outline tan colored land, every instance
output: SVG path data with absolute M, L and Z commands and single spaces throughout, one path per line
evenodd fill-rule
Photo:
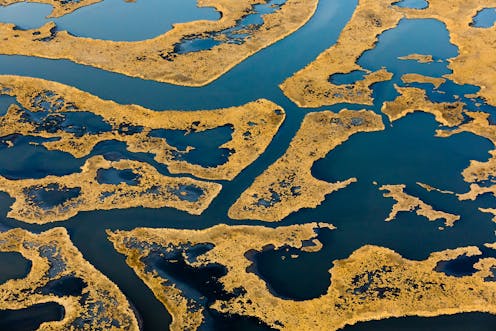
M 426 317 L 467 312 L 483 312 L 496 313 L 496 283 L 484 280 L 492 275 L 491 268 L 496 267 L 496 258 L 481 258 L 473 267 L 478 271 L 471 275 L 460 277 L 449 276 L 440 271 L 436 271 L 439 262 L 452 260 L 462 255 L 474 256 L 482 254 L 477 247 L 467 247 L 432 253 L 426 260 L 420 261 L 407 260 L 390 249 L 374 246 L 365 246 L 357 250 L 347 259 L 335 261 L 330 271 L 330 286 L 325 294 L 317 298 L 303 301 L 295 301 L 278 297 L 270 292 L 265 281 L 252 271 L 253 261 L 248 257 L 265 249 L 276 249 L 287 246 L 301 248 L 303 242 L 317 236 L 312 230 L 318 226 L 314 223 L 302 225 L 277 228 L 234 226 L 230 227 L 223 225 L 204 230 L 154 229 L 136 229 L 130 232 L 118 231 L 109 233 L 110 239 L 118 251 L 127 256 L 127 262 L 154 292 L 174 316 L 172 330 L 197 329 L 203 320 L 200 312 L 188 310 L 187 305 L 195 306 L 193 300 L 176 287 L 173 280 L 162 278 L 155 272 L 145 272 L 147 266 L 141 261 L 153 250 L 157 252 L 176 252 L 182 255 L 189 266 L 199 268 L 214 264 L 225 266 L 227 274 L 218 280 L 233 297 L 225 300 L 217 300 L 210 308 L 222 313 L 255 317 L 272 328 L 283 330 L 334 330 L 363 321 L 416 315 Z M 187 248 L 196 245 L 211 245 L 209 250 L 192 261 L 188 260 Z
M 258 226 L 240 226 L 232 227 L 221 224 L 205 230 L 183 230 L 138 228 L 129 232 L 123 231 L 109 232 L 109 237 L 117 251 L 127 256 L 126 262 L 136 273 L 152 290 L 156 296 L 166 307 L 173 318 L 170 330 L 196 330 L 204 320 L 203 312 L 204 308 L 193 299 L 186 297 L 182 291 L 171 282 L 159 276 L 156 271 L 146 271 L 148 266 L 142 261 L 152 252 L 160 254 L 175 252 L 179 252 L 186 260 L 187 256 L 187 248 L 197 245 L 214 244 L 215 247 L 199 257 L 196 262 L 189 264 L 194 267 L 199 267 L 207 265 L 212 261 L 229 261 L 220 263 L 228 268 L 227 276 L 222 278 L 222 282 L 228 291 L 239 281 L 247 280 L 247 285 L 252 282 L 251 277 L 245 278 L 244 274 L 238 274 L 244 278 L 235 279 L 230 271 L 236 271 L 244 266 L 248 267 L 251 262 L 239 254 L 253 249 L 261 252 L 268 243 L 277 248 L 284 247 L 307 248 L 303 246 L 303 242 L 313 240 L 315 246 L 320 250 L 319 242 L 314 229 L 321 227 L 333 229 L 333 225 L 325 224 L 309 223 L 302 225 L 297 225 L 281 228 L 276 230 Z M 259 290 L 263 292 L 266 287 L 262 286 Z M 198 309 L 190 309 L 198 306 Z
M 40 179 L 10 180 L 0 176 L 0 191 L 4 191 L 15 200 L 7 216 L 28 223 L 42 224 L 69 219 L 82 211 L 122 209 L 137 207 L 154 208 L 172 207 L 196 215 L 201 214 L 218 194 L 222 188 L 220 184 L 200 181 L 185 177 L 171 177 L 162 175 L 149 164 L 131 160 L 107 161 L 101 156 L 96 156 L 87 160 L 80 172 L 60 177 L 50 176 Z M 116 184 L 99 183 L 98 172 L 103 169 L 130 170 L 136 175 L 136 185 L 123 182 Z M 43 206 L 47 201 L 39 196 L 40 192 L 54 193 L 59 192 L 67 199 L 54 205 Z
M 405 83 L 409 84 L 414 83 L 429 83 L 433 85 L 437 89 L 441 85 L 446 82 L 446 79 L 444 78 L 431 77 L 418 74 L 414 73 L 410 73 L 408 74 L 404 74 L 401 78 L 401 80 Z
M 444 194 L 446 194 L 455 195 L 456 193 L 452 191 L 444 190 L 439 189 L 427 184 L 419 182 L 416 183 L 416 184 L 424 189 L 429 192 L 434 191 Z
M 472 1 L 458 0 L 451 1 L 437 0 L 429 1 L 429 7 L 423 10 L 404 8 L 393 6 L 394 0 L 359 0 L 359 3 L 351 19 L 341 33 L 337 43 L 319 55 L 314 61 L 285 81 L 281 86 L 284 93 L 293 101 L 301 107 L 319 107 L 342 102 L 334 96 L 340 87 L 329 82 L 329 77 L 338 73 L 349 73 L 356 70 L 365 70 L 355 62 L 366 51 L 374 48 L 378 40 L 378 36 L 385 31 L 396 27 L 402 18 L 435 18 L 446 24 L 450 34 L 450 41 L 458 46 L 460 54 L 451 60 L 449 66 L 454 72 L 446 77 L 460 84 L 469 84 L 480 86 L 482 90 L 477 94 L 484 98 L 489 104 L 496 105 L 496 70 L 491 70 L 496 64 L 496 58 L 494 54 L 494 45 L 496 41 L 496 25 L 488 29 L 471 28 L 470 23 L 480 9 L 494 5 L 494 0 L 476 0 Z M 411 55 L 405 58 L 420 60 L 430 60 L 429 57 Z M 351 103 L 364 103 L 363 95 L 359 95 Z M 367 99 L 366 104 L 372 100 Z M 354 89 L 354 85 L 349 88 Z
M 459 200 L 475 200 L 480 196 L 486 194 L 492 194 L 495 198 L 496 196 L 496 185 L 487 186 L 483 186 L 478 184 L 471 184 L 468 192 L 460 194 L 457 194 Z
M 490 180 L 492 177 L 492 181 L 496 183 L 496 149 L 489 151 L 489 154 L 492 156 L 486 162 L 482 162 L 474 160 L 472 160 L 469 167 L 464 170 L 462 174 L 466 180 L 466 181 L 471 182 Z M 496 126 L 492 129 L 496 131 Z M 496 135 L 493 131 L 493 134 L 496 138 Z M 488 136 L 479 135 L 488 138 Z M 495 143 L 496 143 L 496 140 L 491 140 Z
M 331 183 L 314 178 L 311 173 L 311 168 L 315 161 L 324 157 L 336 147 L 349 139 L 352 135 L 362 132 L 380 131 L 384 129 L 384 125 L 380 116 L 371 111 L 354 111 L 345 109 L 336 114 L 328 111 L 312 113 L 306 115 L 301 126 L 284 155 L 280 158 L 261 174 L 247 190 L 243 192 L 239 198 L 229 210 L 229 218 L 240 220 L 244 219 L 268 221 L 272 222 L 281 220 L 288 215 L 303 208 L 315 208 L 324 200 L 326 195 L 343 188 L 356 181 L 356 177 L 342 181 Z
M 82 255 L 72 243 L 69 236 L 64 228 L 56 228 L 39 234 L 34 234 L 22 229 L 14 229 L 7 232 L 0 233 L 0 252 L 17 252 L 32 263 L 31 269 L 26 277 L 21 279 L 11 279 L 0 285 L 0 309 L 19 310 L 33 305 L 52 302 L 63 306 L 65 310 L 62 321 L 54 321 L 43 323 L 39 330 L 122 330 L 139 331 L 137 320 L 129 303 L 124 295 L 115 284 L 84 259 Z M 50 292 L 50 287 L 58 288 L 56 283 L 68 278 L 76 278 L 85 283 L 81 294 L 67 295 L 57 295 Z
M 74 1 L 68 0 L 70 1 L 56 0 L 0 0 L 0 6 L 8 6 L 15 3 L 26 2 L 44 3 L 50 5 L 54 8 L 51 13 L 48 17 L 59 17 L 70 13 L 82 7 L 91 5 L 103 1 L 101 0 L 84 0 Z
M 397 59 L 404 60 L 412 60 L 416 61 L 420 63 L 430 63 L 434 62 L 433 56 L 432 55 L 416 54 L 411 54 L 409 55 L 400 57 Z
M 0 24 L 0 33 L 3 37 L 0 54 L 26 55 L 54 59 L 66 59 L 82 64 L 135 77 L 186 86 L 203 86 L 213 81 L 250 56 L 299 29 L 311 18 L 317 7 L 318 0 L 288 0 L 277 12 L 263 16 L 264 24 L 258 28 L 249 26 L 241 32 L 251 35 L 242 44 L 223 43 L 208 50 L 179 54 L 174 51 L 175 46 L 183 40 L 188 40 L 200 37 L 208 37 L 210 32 L 218 32 L 236 25 L 238 20 L 252 12 L 252 5 L 265 3 L 265 0 L 198 0 L 198 7 L 213 7 L 222 14 L 218 21 L 203 20 L 173 25 L 173 29 L 164 34 L 148 40 L 128 42 L 92 39 L 74 36 L 65 31 L 57 31 L 54 23 L 50 22 L 38 29 L 24 31 L 16 29 L 14 24 Z M 227 35 L 220 34 L 216 39 L 223 40 Z
M 445 226 L 452 227 L 460 218 L 460 216 L 436 210 L 430 205 L 429 205 L 420 199 L 405 192 L 406 186 L 407 185 L 402 184 L 398 185 L 384 185 L 379 188 L 379 190 L 387 192 L 382 196 L 394 199 L 396 202 L 393 206 L 391 212 L 386 220 L 387 222 L 395 220 L 399 212 L 414 212 L 418 215 L 426 218 L 430 221 L 435 221 L 440 219 L 444 219 Z
M 130 152 L 151 153 L 155 155 L 155 160 L 166 165 L 171 173 L 189 173 L 197 177 L 216 180 L 231 180 L 263 153 L 284 120 L 285 114 L 282 108 L 270 101 L 262 99 L 241 106 L 217 110 L 195 111 L 154 111 L 135 105 L 121 105 L 111 101 L 103 100 L 93 95 L 63 84 L 29 77 L 0 75 L 0 89 L 2 93 L 14 96 L 25 109 L 37 113 L 45 112 L 48 116 L 40 125 L 25 120 L 25 111 L 16 106 L 11 106 L 6 115 L 0 118 L 0 137 L 15 134 L 20 134 L 50 138 L 60 138 L 59 140 L 43 142 L 43 146 L 50 150 L 58 150 L 70 153 L 77 158 L 88 155 L 99 141 L 113 140 L 125 142 Z M 189 133 L 200 132 L 226 126 L 232 127 L 232 139 L 219 147 L 227 149 L 231 151 L 226 163 L 213 167 L 206 167 L 181 160 L 193 147 L 188 147 L 185 152 L 170 144 L 163 138 L 151 137 L 150 132 L 156 129 L 183 130 Z M 102 123 L 112 126 L 110 131 L 95 133 L 85 132 L 81 135 L 65 131 L 61 127 L 53 126 L 53 120 L 73 112 L 85 113 L 89 112 L 101 118 Z M 47 104 L 51 107 L 48 113 L 44 108 Z
M 465 104 L 461 102 L 449 103 L 450 102 L 436 103 L 428 99 L 425 90 L 412 87 L 402 87 L 395 85 L 395 88 L 400 95 L 395 100 L 387 102 L 384 102 L 381 111 L 387 115 L 391 121 L 396 121 L 413 112 L 420 111 L 433 114 L 437 122 L 441 123 L 443 125 L 452 127 L 461 124 L 463 121 L 463 112 Z

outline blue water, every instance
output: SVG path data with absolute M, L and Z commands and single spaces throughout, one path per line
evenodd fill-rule
M 317 178 L 329 181 L 340 180 L 355 176 L 366 182 L 377 181 L 386 184 L 394 184 L 398 183 L 413 184 L 418 181 L 439 187 L 460 192 L 468 191 L 468 184 L 463 181 L 461 171 L 469 165 L 469 160 L 473 159 L 483 161 L 489 157 L 488 151 L 492 146 L 490 142 L 485 139 L 471 134 L 465 133 L 446 138 L 435 137 L 435 130 L 439 127 L 431 114 L 417 113 L 396 121 L 392 127 L 388 127 L 383 131 L 364 134 L 358 134 L 350 138 L 351 143 L 340 145 L 324 159 L 316 162 L 311 172 Z
M 429 3 L 425 0 L 400 0 L 393 4 L 399 7 L 405 8 L 420 9 L 424 9 L 428 7 Z
M 197 8 L 197 0 L 152 0 L 129 2 L 122 0 L 106 0 L 93 5 L 80 8 L 76 11 L 58 18 L 46 18 L 52 12 L 52 7 L 46 4 L 22 2 L 5 7 L 0 7 L 0 22 L 13 23 L 22 29 L 31 29 L 38 28 L 50 21 L 55 22 L 59 31 L 66 30 L 72 34 L 78 36 L 99 39 L 123 41 L 135 41 L 153 38 L 166 32 L 172 28 L 172 24 L 197 20 L 216 20 L 220 19 L 220 14 L 211 7 Z
M 253 5 L 250 13 L 237 21 L 235 26 L 218 32 L 208 33 L 206 37 L 197 37 L 193 36 L 184 38 L 179 44 L 175 45 L 174 53 L 181 54 L 211 49 L 212 48 L 223 43 L 240 44 L 244 43 L 251 36 L 251 32 L 259 29 L 263 24 L 263 15 L 271 14 L 279 10 L 286 1 L 287 0 L 268 0 L 267 3 Z M 246 33 L 246 29 L 250 31 L 250 33 Z
M 60 176 L 69 174 L 77 171 L 83 163 L 83 160 L 76 159 L 67 153 L 58 151 L 50 151 L 40 145 L 45 139 L 34 137 L 17 135 L 13 136 L 0 138 L 0 151 L 2 155 L 0 159 L 0 175 L 10 179 L 41 178 L 50 175 L 56 175 Z M 4 142 L 9 141 L 15 145 L 11 148 Z
M 35 186 L 29 187 L 24 190 L 24 194 L 29 198 L 29 202 L 43 209 L 48 210 L 61 205 L 74 198 L 80 195 L 81 189 L 77 187 L 75 188 L 70 188 L 64 187 L 54 183 L 55 184 L 49 184 L 44 187 Z
M 314 17 L 302 28 L 287 38 L 257 53 L 209 85 L 201 88 L 190 88 L 141 80 L 61 60 L 51 60 L 19 56 L 0 56 L 0 73 L 25 75 L 57 81 L 121 103 L 135 103 L 154 109 L 213 109 L 239 105 L 261 98 L 268 98 L 285 108 L 287 119 L 263 155 L 231 182 L 222 182 L 223 190 L 201 217 L 169 208 L 157 209 L 134 208 L 127 210 L 84 212 L 70 220 L 56 224 L 67 228 L 74 242 L 88 260 L 118 285 L 137 308 L 145 323 L 145 330 L 165 330 L 170 322 L 170 316 L 153 294 L 125 263 L 125 258 L 116 252 L 106 238 L 105 229 L 131 229 L 138 227 L 206 228 L 219 223 L 275 226 L 295 224 L 316 220 L 335 224 L 338 230 L 321 233 L 318 238 L 325 244 L 322 252 L 301 254 L 296 260 L 283 250 L 265 252 L 254 258 L 254 269 L 267 283 L 275 295 L 302 300 L 323 294 L 329 284 L 327 269 L 332 268 L 332 261 L 348 257 L 353 251 L 366 244 L 374 244 L 392 248 L 409 259 L 424 259 L 433 251 L 494 241 L 495 224 L 491 222 L 491 216 L 478 212 L 478 207 L 496 206 L 496 199 L 485 195 L 477 201 L 458 202 L 454 197 L 421 189 L 414 183 L 419 180 L 444 189 L 463 191 L 468 188 L 459 174 L 471 159 L 486 160 L 493 146 L 485 139 L 466 133 L 443 139 L 433 137 L 438 125 L 430 114 L 416 113 L 390 124 L 384 116 L 387 128 L 382 132 L 357 134 L 315 164 L 311 171 L 316 177 L 332 181 L 358 176 L 358 182 L 329 196 L 319 208 L 302 210 L 289 216 L 280 224 L 232 221 L 227 218 L 227 210 L 252 181 L 284 153 L 306 113 L 326 109 L 338 111 L 344 107 L 361 110 L 362 105 L 338 105 L 316 109 L 300 109 L 284 96 L 278 87 L 281 82 L 305 66 L 336 41 L 339 33 L 351 16 L 357 0 L 322 0 Z M 376 102 L 369 108 L 379 113 L 382 101 L 395 99 L 394 83 L 401 84 L 401 74 L 412 72 L 437 77 L 450 73 L 446 61 L 457 54 L 457 48 L 451 44 L 444 25 L 434 20 L 402 20 L 397 28 L 386 31 L 380 38 L 376 48 L 364 54 L 358 61 L 364 68 L 373 71 L 384 66 L 394 74 L 393 80 L 373 85 Z M 122 20 L 123 31 L 111 26 L 121 18 L 112 14 L 111 8 L 142 6 L 160 17 L 161 11 L 147 1 L 130 4 L 107 1 L 66 15 L 71 33 L 80 35 L 85 28 L 93 37 L 97 33 L 120 40 L 131 38 L 144 39 L 140 25 L 153 27 L 147 37 L 163 33 L 171 24 L 161 25 L 150 19 Z M 76 171 L 85 159 L 76 159 L 65 153 L 48 151 L 40 145 L 30 145 L 27 138 L 15 138 L 14 147 L 9 148 L 0 143 L 0 173 L 16 178 L 38 178 L 51 173 L 59 175 Z M 483 314 L 464 314 L 453 317 L 395 319 L 359 324 L 349 330 L 408 330 L 446 330 L 450 329 L 482 331 L 496 329 L 496 319 Z M 439 232 L 441 221 L 431 222 L 414 214 L 400 213 L 394 222 L 383 222 L 395 201 L 383 197 L 373 180 L 383 184 L 407 184 L 407 192 L 417 196 L 439 209 L 461 215 L 462 219 L 453 227 Z M 125 144 L 111 141 L 98 144 L 90 155 L 102 155 L 111 160 L 129 158 L 149 163 L 162 173 L 168 174 L 166 166 L 154 162 L 152 154 L 127 152 Z M 187 145 L 202 144 L 197 150 L 208 148 L 210 156 L 231 133 L 211 131 L 207 139 L 190 140 L 196 136 L 177 132 L 169 136 L 179 150 Z M 236 319 L 228 320 L 209 311 L 209 323 L 204 329 L 258 330 L 264 328 L 252 320 Z M 419 84 L 436 101 L 454 100 L 454 96 L 477 91 L 476 87 L 460 86 L 448 81 L 439 88 L 445 95 L 434 90 L 431 85 Z M 28 225 L 5 217 L 13 200 L 0 193 L 0 228 L 19 226 L 34 231 L 45 230 L 56 225 Z M 108 5 L 108 14 L 102 13 L 104 27 L 89 27 L 73 18 L 87 10 L 95 10 Z M 171 22 L 180 20 L 179 12 L 186 12 L 185 21 L 198 18 L 199 13 L 187 11 L 193 0 L 163 5 L 171 9 Z M 396 59 L 413 53 L 432 54 L 437 62 L 424 64 Z M 45 14 L 26 19 L 26 24 L 41 25 Z M 197 199 L 198 192 L 190 188 L 183 188 L 186 199 Z M 0 111 L 4 111 L 11 100 L 0 96 Z M 346 84 L 357 77 L 335 77 Z M 480 109 L 493 113 L 494 107 L 484 105 Z M 35 4 L 24 4 L 25 8 L 42 8 Z M 19 11 L 16 18 L 21 20 L 23 11 Z M 198 162 L 206 160 L 198 155 Z M 110 181 L 121 180 L 111 176 Z M 468 107 L 476 108 L 473 101 Z
M 130 169 L 126 169 L 122 170 L 113 168 L 107 169 L 99 169 L 97 172 L 97 176 L 96 178 L 99 183 L 104 184 L 110 184 L 117 185 L 121 183 L 124 183 L 128 185 L 134 186 L 138 185 L 140 176 Z
M 39 292 L 44 295 L 54 295 L 59 297 L 72 296 L 80 296 L 87 285 L 82 279 L 74 276 L 64 276 L 54 280 L 49 281 Z
M 249 259 L 253 261 L 250 271 L 260 276 L 267 284 L 271 293 L 276 296 L 281 298 L 301 301 L 318 297 L 327 293 L 328 288 L 330 285 L 330 275 L 328 270 L 332 267 L 332 260 L 329 259 L 329 252 L 334 248 L 326 240 L 330 235 L 331 230 L 323 229 L 319 231 L 318 239 L 325 242 L 324 247 L 318 252 L 303 252 L 297 249 L 285 247 L 276 250 L 272 247 L 268 247 L 264 251 L 255 254 Z
M 0 268 L 1 272 L 0 277 L 0 284 L 4 284 L 6 282 L 11 279 L 21 279 L 26 277 L 30 271 L 32 266 L 31 262 L 23 257 L 20 253 L 15 252 L 0 252 Z
M 401 75 L 408 73 L 414 73 L 436 77 L 440 77 L 451 72 L 447 67 L 447 59 L 454 57 L 458 54 L 458 50 L 456 46 L 450 43 L 449 36 L 444 24 L 434 19 L 402 19 L 397 27 L 386 31 L 378 37 L 379 41 L 377 45 L 374 49 L 364 52 L 357 62 L 366 69 L 375 71 L 384 67 L 395 75 L 393 82 L 399 82 Z M 422 63 L 412 60 L 401 60 L 397 58 L 412 54 L 419 54 L 432 55 L 435 61 L 431 63 Z
M 334 84 L 338 85 L 351 84 L 355 83 L 357 81 L 362 80 L 367 73 L 365 71 L 361 70 L 356 70 L 349 73 L 343 74 L 334 74 L 330 76 L 329 81 Z
M 193 131 L 156 129 L 150 132 L 150 137 L 155 137 L 164 138 L 169 145 L 177 149 L 173 154 L 174 159 L 180 161 L 186 161 L 190 163 L 200 165 L 204 167 L 215 167 L 226 163 L 231 152 L 228 148 L 219 148 L 232 139 L 233 127 L 229 125 L 198 132 Z
M 472 26 L 480 28 L 489 28 L 493 26 L 496 22 L 496 7 L 494 8 L 486 8 L 477 13 L 477 14 L 474 18 Z
M 6 95 L 0 94 L 0 116 L 1 116 L 5 115 L 8 109 L 12 104 L 16 103 L 16 101 L 15 97 L 13 97 Z
M 17 331 L 36 330 L 42 323 L 52 321 L 59 321 L 63 319 L 65 312 L 62 306 L 54 302 L 49 302 L 47 303 L 37 304 L 24 309 L 14 310 L 8 310 L 0 311 L 0 329 L 4 330 Z M 26 316 L 30 316 L 30 319 L 27 319 Z
M 26 111 L 24 114 L 23 119 L 33 124 L 36 130 L 42 130 L 51 133 L 55 133 L 59 131 L 64 131 L 73 134 L 77 137 L 81 137 L 86 134 L 96 134 L 110 131 L 111 127 L 108 123 L 104 122 L 102 118 L 90 112 L 64 112 L 54 113 L 32 112 Z
M 480 246 L 479 249 L 481 252 L 481 254 L 472 256 L 467 256 L 465 253 L 453 259 L 445 261 L 441 261 L 437 263 L 435 270 L 444 273 L 449 276 L 459 277 L 470 276 L 478 271 L 474 265 L 482 259 L 488 258 L 492 258 L 496 257 L 496 251 L 492 249 L 488 248 L 484 246 Z M 494 281 L 494 274 L 485 278 L 486 281 Z

